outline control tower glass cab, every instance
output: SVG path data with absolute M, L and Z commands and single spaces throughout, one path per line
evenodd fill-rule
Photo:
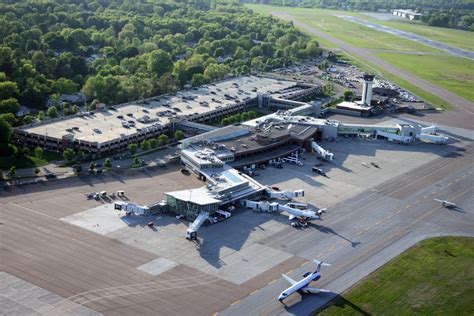
M 364 74 L 363 80 L 364 79 L 362 95 L 361 104 L 369 105 L 370 106 L 371 105 L 372 93 L 372 86 L 374 78 L 374 75 Z

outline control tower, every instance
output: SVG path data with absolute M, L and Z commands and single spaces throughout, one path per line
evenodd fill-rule
M 372 93 L 372 86 L 374 78 L 374 75 L 364 74 L 363 92 L 362 93 L 361 105 L 366 105 L 370 106 L 371 105 Z

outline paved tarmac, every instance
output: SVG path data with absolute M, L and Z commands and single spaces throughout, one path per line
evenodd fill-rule
M 474 103 L 451 92 L 427 81 L 413 74 L 400 69 L 385 61 L 371 53 L 367 49 L 355 47 L 339 39 L 333 37 L 318 29 L 301 22 L 289 14 L 282 12 L 272 12 L 273 16 L 292 21 L 294 25 L 308 32 L 333 43 L 337 45 L 340 49 L 357 58 L 361 58 L 370 62 L 397 76 L 426 91 L 443 99 L 448 103 L 453 105 L 455 108 L 446 115 L 450 117 L 449 121 L 459 123 L 465 126 L 472 126 L 472 122 L 474 118 Z
M 300 305 L 298 295 L 289 300 L 287 311 L 274 298 L 287 285 L 279 276 L 289 271 L 292 277 L 299 278 L 303 272 L 314 268 L 310 260 L 316 256 L 334 265 L 324 270 L 324 277 L 318 285 L 339 293 L 421 238 L 443 233 L 472 234 L 472 148 L 423 144 L 409 146 L 359 139 L 343 140 L 326 145 L 338 148 L 337 161 L 353 163 L 350 169 L 334 164 L 327 180 L 304 179 L 316 189 L 319 184 L 326 190 L 348 178 L 347 189 L 364 186 L 362 180 L 370 181 L 375 177 L 382 179 L 373 189 L 362 190 L 333 206 L 322 222 L 315 222 L 309 229 L 299 230 L 289 227 L 287 217 L 276 214 L 256 214 L 249 211 L 234 214 L 228 221 L 203 228 L 199 232 L 205 243 L 196 246 L 184 239 L 185 225 L 169 215 L 167 220 L 170 224 L 155 231 L 139 225 L 121 228 L 106 234 L 104 223 L 92 230 L 65 223 L 64 218 L 97 211 L 111 201 L 86 200 L 85 193 L 104 190 L 111 192 L 125 188 L 127 197 L 141 205 L 160 200 L 164 192 L 203 185 L 195 177 L 182 175 L 176 167 L 128 176 L 108 176 L 68 180 L 0 190 L 2 239 L 0 270 L 41 289 L 66 298 L 38 309 L 45 315 L 73 313 L 82 306 L 107 315 L 211 315 L 216 312 L 245 315 L 291 313 L 307 314 L 326 301 L 319 296 L 306 296 Z M 461 207 L 456 211 L 448 211 L 432 200 L 435 196 L 453 200 Z M 366 168 L 359 163 L 367 159 L 381 163 L 381 171 Z M 267 252 L 278 255 L 278 264 L 265 262 Z M 289 179 L 288 174 L 293 169 L 286 167 L 280 175 Z M 173 251 L 173 247 L 187 247 L 185 252 Z M 194 255 L 202 256 L 200 261 L 187 260 Z M 406 168 L 400 163 L 401 158 L 412 167 Z M 316 200 L 324 201 L 326 197 L 314 196 Z M 352 156 L 343 154 L 358 149 Z M 178 242 L 167 245 L 165 239 Z M 356 146 L 359 142 L 367 144 L 362 147 Z M 255 262 L 253 269 L 247 268 Z
M 355 23 L 383 32 L 408 39 L 434 48 L 442 50 L 452 55 L 457 57 L 461 57 L 469 59 L 474 60 L 474 52 L 458 48 L 441 42 L 435 41 L 419 35 L 413 33 L 400 30 L 392 28 L 371 22 L 366 20 L 351 16 L 343 15 L 335 15 L 338 17 L 349 21 Z
M 277 295 L 290 285 L 282 278 L 273 279 L 267 286 L 236 302 L 218 315 L 307 315 L 328 303 L 332 299 L 375 270 L 417 242 L 433 236 L 448 235 L 474 236 L 473 153 L 473 146 L 467 146 L 464 151 L 453 152 L 378 186 L 376 189 L 365 192 L 332 208 L 322 223 L 317 221 L 308 229 L 301 231 L 288 229 L 277 236 L 273 236 L 262 244 L 282 249 L 309 260 L 315 257 L 333 265 L 323 268 L 323 277 L 314 285 L 328 290 L 332 292 L 315 295 L 303 295 L 295 294 L 286 301 L 286 307 L 277 302 Z M 293 278 L 300 279 L 303 273 L 314 269 L 314 264 L 305 262 L 302 266 L 286 272 Z M 447 199 L 456 203 L 459 208 L 449 211 L 433 198 Z

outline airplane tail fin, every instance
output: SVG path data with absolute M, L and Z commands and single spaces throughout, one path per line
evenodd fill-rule
M 331 266 L 331 264 L 327 263 L 325 263 L 321 261 L 314 259 L 313 260 L 317 265 L 316 273 L 317 272 L 319 272 L 322 266 Z
M 312 260 L 319 266 L 331 266 L 331 264 L 327 263 L 314 259 Z

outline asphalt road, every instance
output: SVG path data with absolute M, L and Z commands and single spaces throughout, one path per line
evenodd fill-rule
M 316 222 L 308 229 L 301 231 L 287 229 L 278 236 L 272 236 L 264 245 L 280 248 L 309 260 L 314 257 L 332 264 L 332 267 L 324 267 L 322 272 L 323 276 L 314 286 L 327 289 L 333 292 L 314 295 L 303 295 L 295 294 L 286 301 L 286 307 L 277 302 L 277 295 L 290 285 L 281 277 L 273 280 L 266 286 L 236 302 L 218 315 L 307 315 L 328 303 L 332 299 L 375 270 L 417 242 L 433 236 L 450 235 L 474 236 L 473 154 L 473 146 L 469 146 L 463 151 L 454 152 L 401 176 L 386 182 L 375 189 L 357 196 L 333 208 L 323 222 Z M 306 262 L 301 267 L 287 272 L 293 278 L 300 279 L 304 272 L 314 270 L 314 264 Z M 447 199 L 454 202 L 459 206 L 456 210 L 448 210 L 433 198 Z
M 343 15 L 337 15 L 337 17 L 347 20 L 351 22 L 366 26 L 377 30 L 383 32 L 393 35 L 401 37 L 438 49 L 442 50 L 452 55 L 457 57 L 461 57 L 469 59 L 474 60 L 474 52 L 462 49 L 433 40 L 427 38 L 413 33 L 400 30 L 392 28 L 371 22 L 366 20 L 351 16 Z
M 454 105 L 454 110 L 449 113 L 450 117 L 450 121 L 461 122 L 464 126 L 468 125 L 472 127 L 472 123 L 474 116 L 473 107 L 474 109 L 474 103 L 451 92 L 416 76 L 400 69 L 372 54 L 369 50 L 352 46 L 341 40 L 333 37 L 317 29 L 299 21 L 289 14 L 281 12 L 273 12 L 272 14 L 275 16 L 283 19 L 292 21 L 295 25 L 321 38 L 334 43 L 341 49 L 351 55 L 368 61 L 424 90 L 443 99 L 448 103 Z

